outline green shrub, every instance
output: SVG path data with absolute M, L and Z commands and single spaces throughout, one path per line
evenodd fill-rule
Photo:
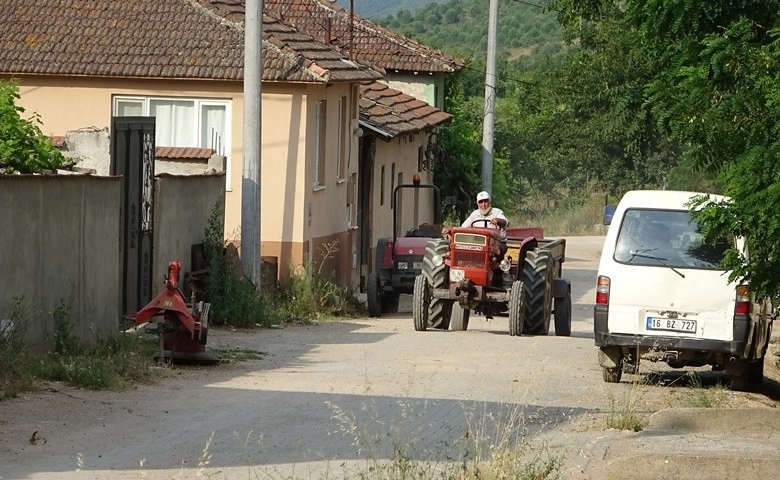
M 14 82 L 0 81 L 0 173 L 37 173 L 44 169 L 53 170 L 58 168 L 66 161 L 61 153 L 42 132 L 40 127 L 42 123 L 38 114 L 34 114 L 30 119 L 23 119 L 20 114 L 25 111 L 14 103 L 20 98 L 18 85 Z
M 81 341 L 74 334 L 71 304 L 62 298 L 57 307 L 51 311 L 41 314 L 40 321 L 54 320 L 54 338 L 50 340 L 54 348 L 44 353 L 37 353 L 26 347 L 24 334 L 35 317 L 31 310 L 21 298 L 15 298 L 12 306 L 10 319 L 14 326 L 12 330 L 5 329 L 0 335 L 0 360 L 4 368 L 0 371 L 0 400 L 16 396 L 19 392 L 34 390 L 39 381 L 60 381 L 76 387 L 95 390 L 102 389 L 121 389 L 135 382 L 147 381 L 150 376 L 149 368 L 152 364 L 154 354 L 158 349 L 158 339 L 152 335 L 136 332 L 118 332 L 102 336 L 90 341 Z
M 263 295 L 249 278 L 237 274 L 233 264 L 226 254 L 226 246 L 224 238 L 223 218 L 224 204 L 220 199 L 214 206 L 206 224 L 204 246 L 204 251 L 208 264 L 208 280 L 204 298 L 211 303 L 211 320 L 213 324 L 240 327 L 268 326 L 280 323 L 281 319 L 271 300 Z
M 362 304 L 358 302 L 350 288 L 339 286 L 334 282 L 332 276 L 324 274 L 324 268 L 327 262 L 338 250 L 338 241 L 327 243 L 320 249 L 321 258 L 318 263 L 309 262 L 307 257 L 304 261 L 304 265 L 291 268 L 290 284 L 284 298 L 284 309 L 291 318 L 298 320 L 307 320 L 328 317 L 346 316 L 351 317 L 364 314 L 365 310 Z
M 290 282 L 284 290 L 277 292 L 260 291 L 249 278 L 237 274 L 232 261 L 227 254 L 222 225 L 223 205 L 220 200 L 214 207 L 207 221 L 204 245 L 209 268 L 209 276 L 206 289 L 206 300 L 211 303 L 212 324 L 248 327 L 277 325 L 289 321 L 308 321 L 319 318 L 339 316 L 355 316 L 363 313 L 363 307 L 357 300 L 349 288 L 338 286 L 330 276 L 325 275 L 325 264 L 338 250 L 338 241 L 326 244 L 321 251 L 321 260 L 312 266 L 306 258 L 304 263 L 308 266 L 297 266 L 292 268 Z

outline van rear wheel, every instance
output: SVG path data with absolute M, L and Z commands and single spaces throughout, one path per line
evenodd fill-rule
M 753 385 L 760 385 L 763 383 L 764 375 L 764 360 L 765 359 L 761 358 L 749 363 L 746 369 L 745 375 L 746 375 L 748 384 Z

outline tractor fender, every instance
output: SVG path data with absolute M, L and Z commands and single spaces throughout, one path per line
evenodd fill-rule
M 567 293 L 571 292 L 570 280 L 563 278 L 554 278 L 552 288 L 553 297 L 560 298 L 565 297 Z

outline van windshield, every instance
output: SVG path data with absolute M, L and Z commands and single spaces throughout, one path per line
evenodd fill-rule
M 636 265 L 659 266 L 721 270 L 720 263 L 723 259 L 725 251 L 732 246 L 727 239 L 723 238 L 708 242 L 701 233 L 698 224 L 691 219 L 689 211 L 680 210 L 628 209 L 623 217 L 613 258 L 618 262 Z

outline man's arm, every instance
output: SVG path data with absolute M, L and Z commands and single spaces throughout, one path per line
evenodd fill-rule
M 503 229 L 507 227 L 509 223 L 507 219 L 502 210 L 494 208 L 492 214 L 493 212 L 493 216 L 491 222 Z

